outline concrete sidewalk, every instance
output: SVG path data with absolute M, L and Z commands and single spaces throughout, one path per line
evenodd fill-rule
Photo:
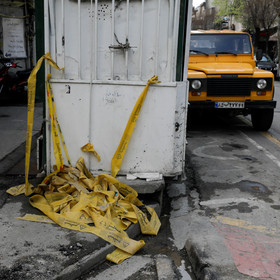
M 0 152 L 0 161 L 6 156 L 10 153 L 14 151 L 17 147 L 24 143 L 26 139 L 27 121 L 27 106 L 8 106 L 4 107 L 0 107 L 0 135 L 1 139 Z M 43 119 L 43 106 L 41 102 L 35 106 L 34 114 L 33 135 L 40 131 Z
M 23 195 L 16 197 L 7 196 L 2 192 L 1 197 L 2 204 L 0 210 L 0 220 L 1 224 L 0 239 L 0 279 L 76 279 L 86 272 L 105 260 L 107 254 L 113 251 L 115 247 L 92 234 L 73 231 L 62 228 L 55 224 L 50 224 L 33 222 L 16 219 L 16 217 L 22 216 L 26 214 L 42 214 L 31 206 L 27 197 Z M 137 224 L 129 228 L 127 232 L 131 239 L 135 237 L 141 232 Z M 3 201 L 3 194 L 5 198 Z
M 69 230 L 61 227 L 55 224 L 50 224 L 26 221 L 18 219 L 26 214 L 43 214 L 29 204 L 29 198 L 22 195 L 14 197 L 7 194 L 6 190 L 10 187 L 24 183 L 25 150 L 27 107 L 0 107 L 0 134 L 1 138 L 0 159 L 0 222 L 1 226 L 0 237 L 0 279 L 68 279 L 66 280 L 76 279 L 86 272 L 105 260 L 107 254 L 115 250 L 114 246 L 92 234 Z M 36 178 L 37 171 L 36 166 L 36 139 L 42 124 L 42 104 L 35 107 L 32 153 L 31 156 L 30 177 L 29 182 L 36 186 L 41 182 L 42 178 Z M 140 229 L 138 223 L 129 227 L 127 231 L 129 237 L 135 239 L 140 233 Z M 159 214 L 159 204 L 149 206 L 153 206 Z M 162 188 L 162 183 L 156 187 Z
M 0 137 L 1 141 L 0 148 L 0 174 L 20 175 L 24 175 L 24 166 L 26 134 L 27 126 L 27 106 L 5 106 L 7 107 L 0 106 Z M 44 104 L 40 103 L 35 106 L 34 114 L 33 133 L 32 152 L 30 166 L 30 175 L 36 175 L 38 171 L 37 170 L 36 143 L 36 139 L 39 135 L 40 131 L 42 127 L 43 119 L 43 105 Z

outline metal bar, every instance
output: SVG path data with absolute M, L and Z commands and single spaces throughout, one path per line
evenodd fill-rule
M 191 12 L 192 8 L 192 1 L 189 0 L 188 2 L 188 6 L 187 19 L 186 36 L 185 41 L 186 39 L 185 48 L 184 66 L 183 77 L 183 81 L 186 81 L 187 79 L 188 71 L 189 53 L 189 46 L 190 38 L 191 22 L 192 16 Z
M 142 59 L 143 61 L 143 40 L 144 24 L 144 7 L 145 3 L 144 0 L 142 0 L 141 18 L 141 25 L 140 40 L 139 49 L 140 47 L 139 54 L 139 66 L 140 80 L 144 79 L 143 78 L 142 71 L 143 63 Z
M 35 18 L 36 46 L 36 60 L 38 60 L 41 56 L 45 54 L 45 40 L 44 35 L 45 37 L 44 27 L 44 23 L 45 19 L 44 14 L 44 1 L 41 2 L 41 1 L 36 4 L 35 11 Z M 36 96 L 42 101 L 46 100 L 45 99 L 44 92 L 45 94 L 45 72 L 43 69 L 37 73 L 37 81 L 38 81 L 36 89 Z
M 174 23 L 174 0 L 169 0 L 169 22 L 168 39 L 168 69 L 169 73 L 168 78 L 169 76 L 169 81 L 172 81 L 173 72 L 172 71 L 172 62 L 173 44 L 173 35 L 174 29 L 173 31 Z
M 93 84 L 104 85 L 117 85 L 144 86 L 146 85 L 147 81 L 131 81 L 117 80 L 111 81 L 113 80 L 97 80 L 93 82 L 95 83 Z M 88 80 L 70 80 L 56 79 L 52 79 L 52 83 L 74 84 L 88 84 L 91 82 Z M 163 82 L 158 84 L 157 83 L 157 87 L 176 87 L 176 82 Z
M 115 40 L 114 36 L 115 30 L 115 0 L 112 0 L 112 19 L 111 30 L 112 28 L 111 33 L 111 44 L 113 47 L 114 43 L 114 39 Z M 111 53 L 111 78 L 113 81 L 114 77 L 114 51 L 112 48 Z
M 55 15 L 54 0 L 49 0 L 49 14 L 50 14 L 49 18 L 50 30 L 49 28 L 50 36 L 50 50 L 52 59 L 56 61 L 56 36 L 55 19 Z
M 177 49 L 178 35 L 179 17 L 179 0 L 175 0 L 175 7 L 173 29 L 173 38 L 172 55 L 172 68 L 171 66 L 172 72 L 172 80 L 170 81 L 175 81 L 176 77 L 176 65 Z
M 78 0 L 78 33 L 79 31 L 78 40 L 78 78 L 81 79 L 81 0 Z
M 94 25 L 93 16 L 93 0 L 90 0 L 90 83 L 92 86 L 93 72 L 93 39 L 93 23 Z
M 64 5 L 64 0 L 61 0 L 61 10 L 62 26 L 62 43 L 61 41 L 62 45 L 62 49 L 63 61 L 63 67 L 65 67 L 65 22 Z M 65 71 L 61 71 L 63 72 L 63 79 L 65 79 Z
M 97 59 L 98 59 L 98 27 L 98 0 L 95 0 L 95 32 L 94 49 L 94 53 L 95 57 L 94 62 L 94 80 L 97 80 L 98 76 L 97 67 L 98 63 Z
M 129 32 L 129 0 L 127 0 L 127 10 L 126 25 L 126 42 L 128 42 Z M 126 80 L 128 80 L 128 54 L 129 48 L 125 49 L 125 59 L 126 75 Z
M 93 17 L 93 0 L 91 0 L 90 3 L 90 83 L 89 100 L 88 104 L 89 108 L 89 125 L 88 142 L 91 143 L 92 135 L 92 112 L 91 107 L 92 103 L 93 87 L 93 80 L 92 82 L 93 76 L 93 33 L 93 22 L 94 24 Z M 91 169 L 91 165 L 90 156 L 89 154 L 87 157 L 87 164 L 89 168 L 90 169 Z
M 176 59 L 177 63 L 176 64 L 176 81 L 183 81 L 184 69 L 184 60 L 185 48 L 189 45 L 185 46 L 186 40 L 185 42 L 186 36 L 187 22 L 188 16 L 187 18 L 188 8 L 188 0 L 181 0 L 180 7 L 179 27 L 178 32 L 177 56 Z
M 45 102 L 45 110 L 46 122 L 47 130 L 46 128 L 47 139 L 46 143 L 47 143 L 46 147 L 48 156 L 47 158 L 49 159 L 46 164 L 47 174 L 49 174 L 51 170 L 51 135 L 50 130 L 51 132 L 51 127 L 49 119 L 49 114 L 47 102 Z M 44 20 L 45 40 L 45 53 L 49 52 L 50 48 L 50 44 L 49 21 L 49 1 L 45 0 L 44 11 Z M 47 63 L 45 63 L 45 73 L 50 73 L 50 65 Z
M 158 75 L 158 64 L 159 48 L 159 41 L 160 25 L 160 15 L 161 11 L 160 13 L 161 7 L 161 0 L 158 0 L 158 5 L 157 9 L 158 7 L 157 14 L 157 21 L 156 38 L 156 48 L 155 57 L 154 74 L 157 75 Z

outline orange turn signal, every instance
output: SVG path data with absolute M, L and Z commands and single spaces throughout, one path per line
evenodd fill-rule
M 191 95 L 194 96 L 200 96 L 201 94 L 201 92 L 191 92 Z

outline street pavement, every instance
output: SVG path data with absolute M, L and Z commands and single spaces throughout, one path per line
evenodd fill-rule
M 188 132 L 187 161 L 189 175 L 187 183 L 192 191 L 189 201 L 189 209 L 178 218 L 175 224 L 171 221 L 172 228 L 176 229 L 180 224 L 185 226 L 177 233 L 186 236 L 185 247 L 188 253 L 192 267 L 198 279 L 226 279 L 230 280 L 253 279 L 280 279 L 280 236 L 279 223 L 280 195 L 279 184 L 280 176 L 279 172 L 280 162 L 279 141 L 267 133 L 262 133 L 253 130 L 248 120 L 242 117 L 234 118 L 212 118 L 208 116 L 208 122 L 205 118 L 200 127 L 201 128 Z

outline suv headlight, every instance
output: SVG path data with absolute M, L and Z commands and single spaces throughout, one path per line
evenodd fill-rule
M 267 85 L 267 83 L 265 79 L 260 79 L 259 81 L 258 79 L 257 86 L 258 88 L 262 90 L 263 88 L 264 90 Z
M 199 80 L 196 80 L 192 81 L 191 85 L 193 89 L 198 90 L 201 86 L 201 81 Z

